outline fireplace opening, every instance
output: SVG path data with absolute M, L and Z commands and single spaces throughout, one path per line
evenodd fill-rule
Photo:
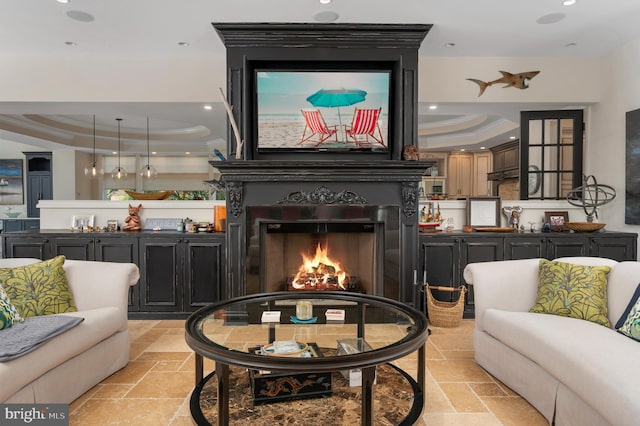
M 302 254 L 313 257 L 318 248 L 326 252 L 331 261 L 337 261 L 350 279 L 346 290 L 359 292 L 399 300 L 400 250 L 400 210 L 398 205 L 259 205 L 246 207 L 246 246 L 244 294 L 252 294 L 279 291 L 289 291 L 287 280 L 296 275 L 304 260 Z M 323 267 L 324 271 L 332 269 Z
M 322 291 L 326 290 L 337 291 L 355 291 L 370 294 L 376 294 L 377 279 L 379 266 L 378 260 L 378 241 L 382 224 L 378 223 L 336 222 L 281 222 L 277 223 L 263 223 L 263 283 L 265 292 L 280 291 Z

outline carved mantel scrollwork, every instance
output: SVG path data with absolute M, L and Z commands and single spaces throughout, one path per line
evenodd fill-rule
M 227 202 L 230 208 L 230 212 L 233 217 L 238 217 L 242 214 L 243 192 L 243 184 L 240 182 L 230 181 L 225 182 Z
M 403 213 L 407 218 L 412 217 L 417 214 L 418 186 L 418 182 L 402 182 L 402 201 L 403 205 L 402 207 Z
M 324 186 L 320 186 L 310 192 L 302 191 L 296 191 L 289 194 L 277 202 L 280 204 L 367 204 L 368 200 L 352 191 L 344 190 L 335 192 Z

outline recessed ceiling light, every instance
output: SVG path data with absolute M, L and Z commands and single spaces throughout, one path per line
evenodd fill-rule
M 117 154 L 117 151 L 112 151 L 112 154 L 115 155 Z
M 539 24 L 551 24 L 556 23 L 564 19 L 567 16 L 563 13 L 553 13 L 542 16 L 535 21 Z
M 456 46 L 456 44 L 454 43 L 446 43 L 444 46 L 447 48 L 452 48 Z
M 64 44 L 68 46 L 76 46 L 76 43 L 72 41 L 65 41 Z
M 466 151 L 467 150 L 463 148 L 459 150 L 461 151 L 462 152 Z
M 66 12 L 67 16 L 74 20 L 82 22 L 91 22 L 95 20 L 94 16 L 86 12 L 74 10 Z
M 514 136 L 510 136 L 511 141 L 512 140 L 516 139 L 516 137 Z
M 429 108 L 431 110 L 436 110 L 438 108 L 437 105 L 430 105 Z
M 212 106 L 210 105 L 204 105 L 203 109 L 204 108 L 206 110 L 211 110 L 212 108 Z
M 487 148 L 483 146 L 480 147 L 481 150 L 485 150 Z
M 335 12 L 331 11 L 324 11 L 322 12 L 318 12 L 313 15 L 313 19 L 318 22 L 327 23 L 332 22 L 338 19 L 339 15 Z
M 178 42 L 178 45 L 182 47 L 188 47 L 189 45 L 189 43 L 187 42 L 181 41 L 183 42 Z
M 331 0 L 319 0 L 321 4 L 329 4 L 333 1 Z
M 576 0 L 564 0 L 562 3 L 563 6 L 570 6 L 575 4 L 576 2 Z
M 151 153 L 152 155 L 156 155 L 158 153 L 156 151 L 152 151 Z
M 188 152 L 185 152 L 186 155 L 190 155 L 192 153 Z
M 59 3 L 66 4 L 70 3 L 70 0 L 57 0 Z

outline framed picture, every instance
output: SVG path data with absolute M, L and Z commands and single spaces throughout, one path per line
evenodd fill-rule
M 545 222 L 550 224 L 550 230 L 553 232 L 559 232 L 568 230 L 565 224 L 569 221 L 568 218 L 568 211 L 545 211 Z
M 74 215 L 73 217 L 72 215 L 71 227 L 75 229 L 78 228 L 93 227 L 94 223 L 94 215 Z
M 473 227 L 500 227 L 500 209 L 501 201 L 499 197 L 469 197 L 467 200 L 467 225 Z
M 0 205 L 20 205 L 24 203 L 23 186 L 23 159 L 0 159 Z
M 116 220 L 108 220 L 107 223 L 106 228 L 106 232 L 117 232 L 118 230 L 118 221 Z

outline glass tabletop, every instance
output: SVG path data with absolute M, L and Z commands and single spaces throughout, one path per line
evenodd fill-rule
M 346 368 L 362 368 L 381 364 L 404 356 L 420 348 L 427 339 L 427 320 L 421 312 L 403 303 L 385 298 L 344 291 L 332 292 L 289 291 L 246 296 L 207 306 L 192 314 L 186 322 L 186 341 L 197 353 L 220 362 L 258 369 L 312 371 L 329 371 Z

